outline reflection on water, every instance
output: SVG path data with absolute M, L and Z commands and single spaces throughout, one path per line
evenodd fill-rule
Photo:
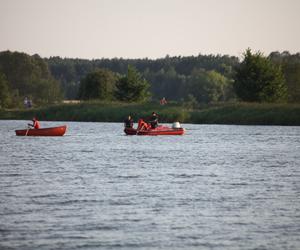
M 300 127 L 260 126 L 186 125 L 187 133 L 183 136 L 159 136 L 155 137 L 125 136 L 122 131 L 122 124 L 112 123 L 67 123 L 68 131 L 64 137 L 16 137 L 13 130 L 25 127 L 26 121 L 0 121 L 1 140 L 0 147 L 0 249 L 106 249 L 244 249 L 300 249 Z M 43 122 L 43 126 L 53 126 L 63 124 L 63 122 Z

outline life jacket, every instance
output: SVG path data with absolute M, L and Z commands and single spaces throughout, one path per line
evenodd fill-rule
M 142 119 L 139 119 L 138 122 L 138 128 L 136 129 L 141 130 L 146 130 L 151 126 Z

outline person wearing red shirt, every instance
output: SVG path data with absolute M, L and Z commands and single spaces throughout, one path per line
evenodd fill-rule
M 34 117 L 32 120 L 33 124 L 28 124 L 28 126 L 30 126 L 34 128 L 35 129 L 39 129 L 40 128 L 40 124 L 38 120 Z

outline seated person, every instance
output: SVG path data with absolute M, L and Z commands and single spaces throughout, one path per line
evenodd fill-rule
M 129 115 L 127 119 L 124 120 L 124 127 L 127 128 L 132 128 L 133 126 L 133 120 L 130 115 Z
M 35 129 L 39 129 L 40 128 L 40 124 L 38 120 L 37 120 L 34 116 L 32 120 L 33 124 L 28 124 L 28 126 L 33 127 Z
M 151 115 L 149 123 L 150 123 L 152 129 L 156 128 L 158 125 L 158 117 L 156 113 L 154 112 L 152 112 L 152 115 Z
M 146 130 L 151 126 L 142 119 L 139 119 L 138 124 L 138 129 L 137 127 L 138 132 L 140 130 Z

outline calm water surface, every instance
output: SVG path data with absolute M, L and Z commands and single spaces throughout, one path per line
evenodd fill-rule
M 0 121 L 0 249 L 42 250 L 47 249 L 218 249 L 300 249 L 300 127 L 259 126 L 192 125 L 186 124 L 187 132 L 184 136 L 160 136 L 154 137 L 124 136 L 121 123 L 66 123 L 69 128 L 65 136 L 57 138 L 29 137 L 15 137 L 14 129 L 24 128 L 27 121 Z M 66 124 L 62 122 L 41 122 L 42 126 L 52 126 Z

